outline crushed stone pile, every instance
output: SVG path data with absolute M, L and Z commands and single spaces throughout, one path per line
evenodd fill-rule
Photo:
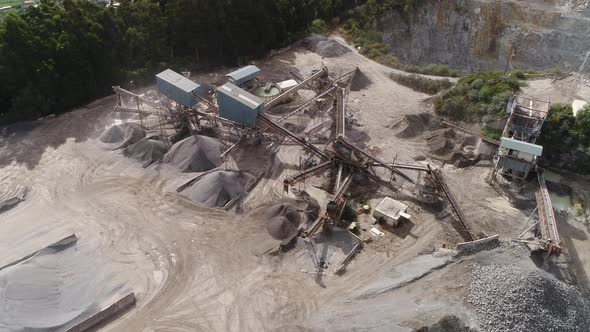
M 353 77 L 351 83 L 351 90 L 354 91 L 359 91 L 367 89 L 372 83 L 372 81 L 359 69 Z
M 322 57 L 329 58 L 338 57 L 351 52 L 350 49 L 334 40 L 327 37 L 323 35 L 314 34 L 306 38 L 302 41 L 302 45 L 309 50 L 316 53 Z
M 453 129 L 441 129 L 429 133 L 426 137 L 427 143 L 431 152 L 441 155 L 451 152 L 453 149 L 455 144 L 454 141 L 456 134 Z
M 265 220 L 266 224 L 266 229 L 273 238 L 277 240 L 282 240 L 289 239 L 296 235 L 302 222 L 302 216 L 296 207 L 288 204 L 278 204 L 267 209 L 261 214 L 261 218 Z
M 138 142 L 127 147 L 123 151 L 123 156 L 134 159 L 139 161 L 143 163 L 143 167 L 146 167 L 154 163 L 157 163 L 162 161 L 168 149 L 165 143 L 161 141 L 152 139 L 145 138 Z
M 469 299 L 475 308 L 480 327 L 484 332 L 539 331 L 587 331 L 590 324 L 590 301 L 582 296 L 576 288 L 556 279 L 553 275 L 538 269 L 512 265 L 478 265 L 474 266 L 471 277 L 471 285 Z
M 163 159 L 164 163 L 169 163 L 177 167 L 183 172 L 203 172 L 211 170 L 222 164 L 221 152 L 223 154 L 223 145 L 219 140 L 205 136 L 196 135 L 187 138 L 173 145 Z
M 418 114 L 413 114 L 405 115 L 401 117 L 394 119 L 387 127 L 393 130 L 395 136 L 402 138 L 408 138 L 415 137 L 422 134 L 428 127 L 432 117 L 430 113 L 420 113 Z
M 245 197 L 248 189 L 255 180 L 253 176 L 245 172 L 227 171 L 215 171 L 204 175 L 197 179 L 193 184 L 182 191 L 183 195 L 195 202 L 200 203 L 213 208 L 218 208 L 231 207 L 229 203 L 233 203 L 240 199 Z
M 139 123 L 125 123 L 118 125 L 114 125 L 109 128 L 103 132 L 99 138 L 99 140 L 103 143 L 111 145 L 113 149 L 121 149 L 138 142 L 144 138 L 146 134 L 144 130 Z

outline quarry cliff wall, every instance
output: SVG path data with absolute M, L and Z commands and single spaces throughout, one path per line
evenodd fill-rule
M 411 13 L 388 12 L 380 19 L 379 28 L 384 34 L 384 40 L 390 46 L 394 55 L 404 62 L 416 64 L 443 63 L 452 67 L 470 70 L 504 69 L 508 57 L 515 49 L 515 55 L 511 63 L 511 68 L 528 68 L 542 70 L 557 68 L 568 71 L 578 71 L 585 55 L 590 51 L 590 1 L 567 0 L 421 0 Z

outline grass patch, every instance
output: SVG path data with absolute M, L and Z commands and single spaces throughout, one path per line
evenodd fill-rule
M 400 75 L 391 73 L 390 77 L 393 81 L 417 91 L 432 95 L 436 94 L 443 90 L 447 90 L 453 86 L 453 83 L 446 79 L 439 80 L 427 78 L 416 75 Z
M 436 98 L 434 104 L 436 113 L 440 115 L 448 117 L 454 120 L 473 122 L 480 121 L 483 119 L 491 120 L 500 119 L 506 116 L 505 110 L 509 98 L 519 92 L 521 87 L 524 86 L 524 82 L 511 75 L 505 75 L 500 72 L 479 72 L 467 76 L 460 79 L 457 84 L 450 90 L 445 92 Z
M 499 129 L 492 128 L 487 126 L 482 126 L 481 129 L 481 134 L 491 139 L 493 139 L 499 141 L 503 133 L 503 131 Z

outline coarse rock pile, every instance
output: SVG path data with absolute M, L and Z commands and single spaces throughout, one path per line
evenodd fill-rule
M 130 158 L 137 160 L 143 163 L 143 168 L 155 163 L 162 161 L 167 151 L 167 147 L 165 143 L 159 140 L 149 139 L 146 138 L 134 144 L 127 147 L 122 151 L 124 156 Z
M 283 240 L 292 238 L 297 232 L 301 223 L 302 218 L 300 213 L 294 206 L 287 204 L 279 204 L 266 209 L 261 216 L 261 217 L 266 220 L 266 230 L 275 240 Z
M 219 140 L 205 136 L 196 135 L 187 138 L 173 145 L 165 156 L 163 162 L 172 164 L 184 172 L 203 172 L 211 170 L 222 164 L 221 154 L 223 151 L 223 145 Z
M 128 146 L 136 143 L 143 139 L 146 135 L 145 131 L 140 124 L 136 123 L 125 123 L 118 125 L 114 125 L 107 129 L 99 138 L 100 142 L 110 145 L 114 149 L 122 149 Z
M 313 52 L 314 52 L 323 57 L 328 58 L 338 57 L 351 52 L 351 50 L 338 42 L 323 35 L 314 34 L 306 38 L 302 41 L 302 45 L 306 48 Z
M 238 200 L 245 197 L 248 189 L 255 180 L 253 176 L 245 172 L 227 171 L 214 171 L 200 177 L 189 187 L 183 190 L 182 194 L 195 202 L 197 202 L 213 208 L 229 208 Z
M 482 330 L 486 332 L 535 331 L 587 331 L 590 324 L 590 303 L 573 287 L 557 279 L 549 273 L 538 269 L 512 265 L 481 265 L 477 264 L 472 270 L 469 300 L 475 308 L 476 317 Z
M 395 131 L 395 136 L 402 138 L 408 138 L 415 137 L 422 134 L 428 127 L 432 117 L 429 113 L 421 113 L 417 114 L 413 114 L 405 115 L 401 117 L 394 119 L 387 127 Z
M 454 141 L 456 134 L 453 129 L 441 129 L 430 133 L 426 136 L 427 141 L 430 151 L 436 154 L 443 155 L 452 151 L 455 145 Z
M 355 74 L 351 81 L 351 91 L 359 91 L 367 89 L 372 83 L 372 82 L 359 68 Z

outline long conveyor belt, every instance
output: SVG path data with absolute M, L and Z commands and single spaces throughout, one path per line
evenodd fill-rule
M 323 76 L 327 75 L 327 68 L 323 68 L 314 74 L 297 85 L 288 90 L 282 94 L 271 100 L 265 104 L 265 109 L 267 110 L 277 105 L 287 98 L 291 96 L 301 89 L 317 79 L 321 78 Z
M 405 174 L 395 168 L 395 167 L 391 166 L 384 162 L 370 155 L 354 145 L 341 136 L 336 139 L 338 143 L 342 144 L 348 148 L 353 150 L 361 154 L 365 157 L 370 160 L 374 163 L 378 164 L 382 167 L 386 168 L 410 182 L 414 183 L 415 181 Z
M 473 234 L 472 230 L 467 221 L 454 196 L 450 190 L 440 170 L 433 170 L 431 173 L 436 182 L 439 187 L 443 192 L 447 198 L 452 209 L 458 220 L 462 225 L 465 229 L 470 242 L 476 239 Z
M 326 159 L 330 158 L 322 151 L 318 148 L 314 146 L 314 145 L 299 137 L 281 125 L 269 118 L 264 114 L 260 113 L 258 117 L 269 126 L 276 131 L 281 134 L 292 139 L 306 149 L 310 150 L 312 152 L 317 154 Z
M 544 176 L 542 171 L 539 171 L 538 176 L 539 188 L 536 193 L 536 197 L 541 228 L 541 235 L 543 240 L 547 241 L 549 251 L 555 251 L 559 252 L 561 249 L 560 247 L 561 241 L 554 212 L 551 198 L 546 186 Z
M 303 181 L 313 176 L 318 173 L 323 171 L 331 167 L 333 163 L 331 160 L 308 169 L 300 173 L 293 177 L 289 178 L 285 180 L 285 185 L 291 186 L 296 183 Z

